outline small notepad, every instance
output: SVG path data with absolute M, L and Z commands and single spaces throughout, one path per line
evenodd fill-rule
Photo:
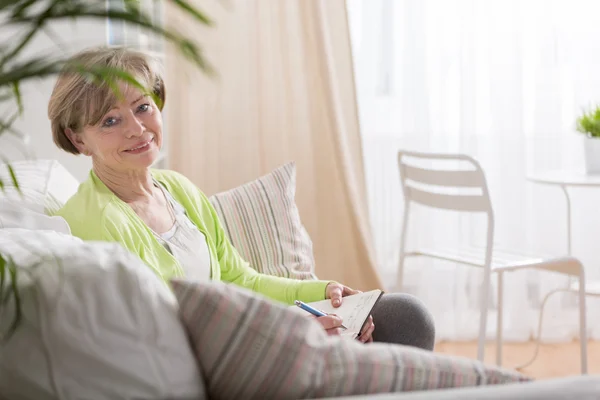
M 343 336 L 349 336 L 356 339 L 360 334 L 362 328 L 371 314 L 374 307 L 381 297 L 384 292 L 381 290 L 374 290 L 345 297 L 342 298 L 342 304 L 339 308 L 334 308 L 329 299 L 316 302 L 306 303 L 327 314 L 335 314 L 343 319 L 343 325 L 348 328 L 339 333 Z M 296 306 L 292 307 L 300 313 L 309 316 L 310 314 Z

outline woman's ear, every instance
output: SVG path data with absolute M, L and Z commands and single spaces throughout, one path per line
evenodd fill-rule
M 68 128 L 66 129 L 65 130 L 65 134 L 70 141 L 80 153 L 85 155 L 89 155 L 91 154 L 87 148 L 83 140 L 82 135 L 77 134 L 70 129 Z

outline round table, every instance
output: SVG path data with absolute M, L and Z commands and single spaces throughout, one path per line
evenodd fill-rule
M 531 181 L 537 183 L 557 186 L 561 188 L 565 196 L 566 201 L 567 221 L 567 250 L 569 256 L 572 252 L 572 236 L 571 201 L 568 190 L 569 187 L 600 187 L 600 174 L 587 174 L 583 172 L 574 170 L 572 171 L 562 169 L 562 170 L 547 171 L 530 174 L 527 178 Z
M 571 202 L 568 189 L 570 187 L 600 187 L 600 174 L 588 174 L 582 171 L 559 169 L 533 173 L 528 175 L 527 179 L 532 182 L 540 184 L 551 185 L 559 187 L 565 195 L 566 203 L 567 231 L 567 247 L 568 255 L 572 256 L 572 225 Z M 550 295 L 560 291 L 578 293 L 579 288 L 579 284 L 578 280 L 570 279 L 568 285 L 563 289 L 557 289 L 548 294 L 542 303 L 542 314 L 544 306 Z M 585 278 L 584 283 L 584 291 L 587 296 L 600 296 L 600 282 L 592 282 Z M 538 330 L 538 335 L 536 339 L 536 349 L 533 358 L 523 366 L 531 364 L 538 354 L 541 332 L 541 314 Z
M 542 184 L 558 186 L 565 195 L 566 203 L 567 229 L 567 251 L 568 255 L 572 255 L 572 224 L 571 201 L 568 189 L 570 187 L 600 187 L 600 174 L 588 174 L 582 171 L 574 170 L 557 169 L 529 174 L 527 178 L 529 181 Z M 596 296 L 600 296 L 600 282 L 586 282 L 586 293 Z M 572 287 L 576 290 L 578 288 Z

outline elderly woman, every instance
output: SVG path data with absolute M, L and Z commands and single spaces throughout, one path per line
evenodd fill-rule
M 80 185 L 79 190 L 58 213 L 68 222 L 73 234 L 85 240 L 116 241 L 138 256 L 163 280 L 184 276 L 190 279 L 209 279 L 230 282 L 288 304 L 297 299 L 307 302 L 330 299 L 335 307 L 340 305 L 343 297 L 358 292 L 337 282 L 323 281 L 300 281 L 261 274 L 248 266 L 228 240 L 213 208 L 204 194 L 181 174 L 172 171 L 151 169 L 163 144 L 161 111 L 165 100 L 165 85 L 155 60 L 140 52 L 121 48 L 94 48 L 78 54 L 72 60 L 90 67 L 118 68 L 127 71 L 150 90 L 141 92 L 132 85 L 121 84 L 118 92 L 106 84 L 98 84 L 80 74 L 66 71 L 59 75 L 50 100 L 48 111 L 54 141 L 58 147 L 72 154 L 90 156 L 93 166 L 88 179 Z M 362 342 L 384 341 L 432 349 L 434 341 L 434 328 L 430 315 L 416 298 L 401 294 L 385 294 L 374 310 L 359 338 Z M 336 334 L 343 321 L 333 315 L 316 318 L 328 333 Z

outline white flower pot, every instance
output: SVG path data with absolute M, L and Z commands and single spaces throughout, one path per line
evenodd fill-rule
M 600 174 L 600 137 L 592 137 L 586 136 L 584 139 L 585 168 L 588 174 Z

